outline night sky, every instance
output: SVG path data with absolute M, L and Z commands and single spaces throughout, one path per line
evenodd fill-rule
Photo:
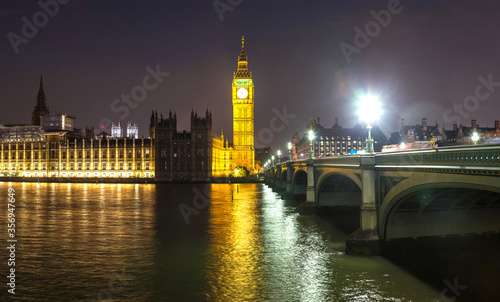
M 405 117 L 407 124 L 418 124 L 425 116 L 433 126 L 436 119 L 449 130 L 456 121 L 470 126 L 470 119 L 476 119 L 481 126 L 492 126 L 495 119 L 499 119 L 500 75 L 500 43 L 498 38 L 500 1 L 399 1 L 380 1 L 232 0 L 231 10 L 219 15 L 212 0 L 196 1 L 97 1 L 73 0 L 59 7 L 58 12 L 44 21 L 38 1 L 1 1 L 0 7 L 1 34 L 0 45 L 0 95 L 1 101 L 0 124 L 17 123 L 31 123 L 31 114 L 36 101 L 40 73 L 43 77 L 49 110 L 76 116 L 76 127 L 94 126 L 98 128 L 101 120 L 108 118 L 116 122 L 134 120 L 140 125 L 140 135 L 147 136 L 150 113 L 153 109 L 166 113 L 171 109 L 178 113 L 178 129 L 189 129 L 191 108 L 204 113 L 207 108 L 213 112 L 214 131 L 232 135 L 231 83 L 241 45 L 241 35 L 245 36 L 246 51 L 255 85 L 255 127 L 257 148 L 266 143 L 274 148 L 283 147 L 295 131 L 302 133 L 306 124 L 317 115 L 324 126 L 331 127 L 337 115 L 343 127 L 351 127 L 356 123 L 355 96 L 363 91 L 378 95 L 384 105 L 384 114 L 378 121 L 386 135 L 399 130 L 400 119 Z M 114 100 L 142 85 L 148 67 L 170 73 L 140 102 L 122 119 L 124 112 L 110 109 Z M 388 9 L 388 5 L 398 9 L 385 25 L 368 26 L 373 37 L 365 44 L 355 44 L 356 27 L 365 32 L 366 26 L 376 22 L 373 13 Z M 34 16 L 40 16 L 38 32 L 17 47 L 17 55 L 8 35 L 23 37 L 23 17 L 32 22 Z M 286 127 L 271 127 L 270 123 L 276 115 L 272 110 L 283 112 L 285 107 L 288 114 L 297 116 L 288 119 Z M 347 59 L 340 47 L 342 43 L 356 49 Z M 265 128 L 274 129 L 273 138 L 258 138 Z M 462 106 L 464 118 L 451 111 L 455 104 Z M 479 77 L 491 82 L 489 86 L 476 89 L 482 82 Z M 227 0 L 215 1 L 227 5 Z

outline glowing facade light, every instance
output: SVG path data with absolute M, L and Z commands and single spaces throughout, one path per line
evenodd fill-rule
M 310 141 L 314 140 L 315 134 L 314 136 L 314 132 L 313 130 L 309 130 L 308 133 L 308 138 Z
M 313 130 L 309 130 L 308 133 L 308 138 L 310 142 L 310 147 L 309 158 L 312 159 L 314 155 L 313 152 L 314 154 L 313 145 L 313 141 L 315 137 L 314 132 Z

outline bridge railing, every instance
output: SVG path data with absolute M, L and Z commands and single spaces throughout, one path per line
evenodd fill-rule
M 399 151 L 376 154 L 376 165 L 447 165 L 460 166 L 471 165 L 479 167 L 500 167 L 500 144 L 486 144 L 484 145 L 472 145 L 464 146 L 444 147 L 432 149 Z
M 326 157 L 318 158 L 314 159 L 314 165 L 317 166 L 359 166 L 361 163 L 361 156 L 359 155 L 344 155 L 342 156 L 338 156 Z

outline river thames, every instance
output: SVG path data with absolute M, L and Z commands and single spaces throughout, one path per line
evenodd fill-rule
M 264 184 L 103 184 L 0 183 L 0 194 L 7 201 L 8 187 L 16 190 L 16 296 L 8 295 L 6 282 L 2 282 L 1 301 L 65 301 L 441 301 L 442 289 L 422 281 L 406 270 L 383 257 L 361 257 L 344 254 L 346 233 L 332 224 L 323 216 L 299 214 L 296 207 L 285 201 Z M 2 248 L 0 265 L 2 276 L 8 275 L 6 248 Z M 3 220 L 0 229 L 2 241 L 6 245 L 7 224 L 6 215 L 2 215 Z M 1 213 L 8 207 L 3 206 Z

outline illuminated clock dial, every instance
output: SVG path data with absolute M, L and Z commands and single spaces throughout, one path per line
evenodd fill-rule
M 248 96 L 248 92 L 247 89 L 243 88 L 240 88 L 237 92 L 237 96 L 241 99 L 243 99 L 247 97 Z

